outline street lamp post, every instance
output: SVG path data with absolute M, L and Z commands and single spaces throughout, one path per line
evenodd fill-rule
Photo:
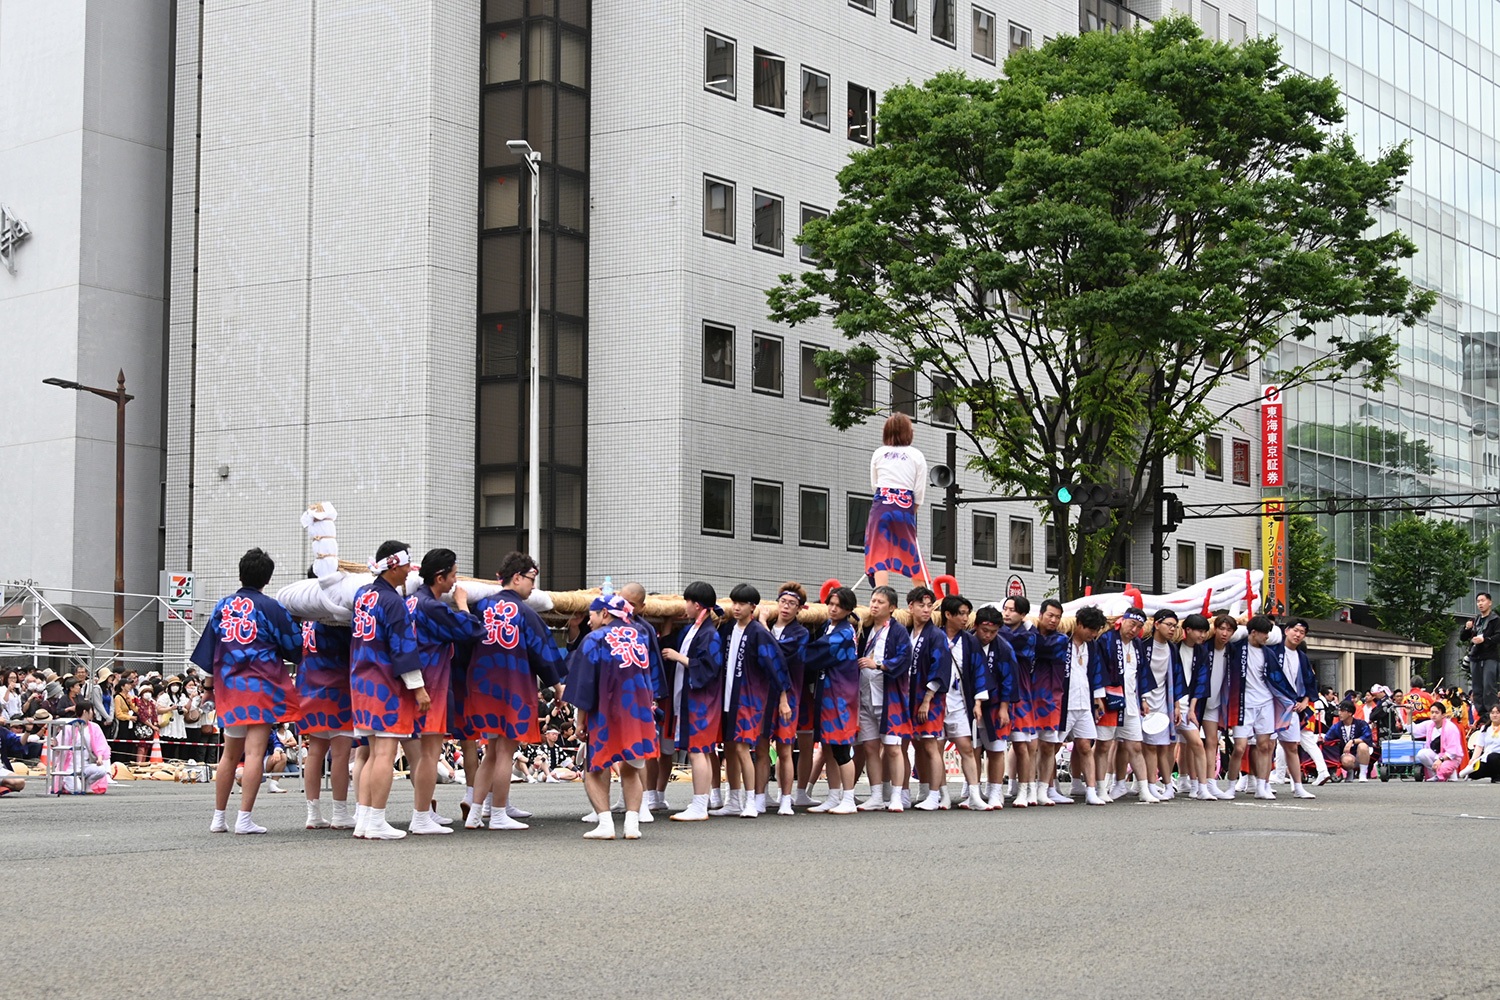
M 540 521 L 540 331 L 539 262 L 540 238 L 539 197 L 541 155 L 524 140 L 507 141 L 508 150 L 525 161 L 531 178 L 529 224 L 531 229 L 529 298 L 530 318 L 528 454 L 529 458 L 527 512 L 528 554 L 540 564 L 542 560 L 539 525 Z
M 114 599 L 114 647 L 118 652 L 124 649 L 124 557 L 125 407 L 134 397 L 126 392 L 126 380 L 122 368 L 118 374 L 116 390 L 110 390 L 84 385 L 75 381 L 58 378 L 44 378 L 43 383 L 63 388 L 91 393 L 115 402 L 117 411 L 116 432 L 115 560 Z

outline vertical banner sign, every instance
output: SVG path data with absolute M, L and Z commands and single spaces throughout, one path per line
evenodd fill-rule
M 159 606 L 159 620 L 164 622 L 171 621 L 180 621 L 191 622 L 193 618 L 194 576 L 190 571 L 185 573 L 166 571 L 161 571 L 161 594 L 162 600 Z
M 1279 614 L 1287 612 L 1288 556 L 1283 497 L 1262 499 L 1262 564 L 1264 572 L 1262 587 L 1264 594 L 1263 613 Z
M 1284 430 L 1282 399 L 1279 386 L 1265 385 L 1261 402 L 1262 488 L 1280 488 L 1285 485 L 1284 470 L 1283 434 Z

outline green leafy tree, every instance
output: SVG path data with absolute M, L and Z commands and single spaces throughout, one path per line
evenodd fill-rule
M 1292 612 L 1314 618 L 1329 618 L 1338 606 L 1333 592 L 1336 580 L 1333 545 L 1326 537 L 1313 516 L 1292 513 L 1287 519 L 1288 563 L 1288 603 Z
M 841 201 L 831 216 L 806 224 L 799 240 L 820 263 L 768 291 L 772 318 L 793 325 L 827 315 L 851 346 L 818 355 L 833 425 L 848 428 L 869 416 L 872 372 L 919 370 L 929 375 L 923 406 L 956 410 L 976 468 L 1004 495 L 1048 497 L 1062 484 L 1101 480 L 1126 486 L 1132 499 L 1109 530 L 1083 536 L 1055 500 L 1043 504 L 1044 515 L 1061 527 L 1059 589 L 1070 598 L 1122 561 L 1138 523 L 1150 521 L 1161 463 L 1179 453 L 1202 455 L 1202 435 L 1256 400 L 1227 380 L 1289 340 L 1303 344 L 1292 367 L 1268 376 L 1287 387 L 1354 376 L 1376 387 L 1393 373 L 1395 342 L 1386 326 L 1414 323 L 1434 301 L 1403 277 L 1400 262 L 1416 249 L 1403 233 L 1376 231 L 1374 212 L 1394 197 L 1411 159 L 1403 146 L 1367 162 L 1335 127 L 1343 118 L 1337 85 L 1286 71 L 1274 39 L 1259 39 L 1234 47 L 1205 39 L 1189 19 L 1169 18 L 1146 31 L 1065 36 L 1008 58 L 1003 80 L 976 80 L 954 71 L 888 91 L 880 109 L 876 146 L 855 154 L 840 173 Z
M 1469 527 L 1463 523 L 1426 517 L 1405 516 L 1388 523 L 1377 532 L 1369 567 L 1369 598 L 1373 614 L 1385 629 L 1441 649 L 1457 626 L 1449 609 L 1470 591 L 1472 578 L 1480 571 L 1488 545 L 1474 538 Z

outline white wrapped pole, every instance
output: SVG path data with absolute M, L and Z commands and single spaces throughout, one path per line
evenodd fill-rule
M 339 573 L 338 548 L 336 530 L 337 511 L 329 501 L 311 504 L 302 514 L 301 522 L 309 537 L 313 556 L 313 573 L 319 580 Z

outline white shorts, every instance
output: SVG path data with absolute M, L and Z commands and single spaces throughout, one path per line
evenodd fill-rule
M 857 741 L 862 743 L 878 740 L 881 736 L 880 732 L 884 703 L 884 678 L 882 672 L 861 669 L 859 681 L 859 716 Z
M 1276 717 L 1276 738 L 1279 742 L 1288 743 L 1300 743 L 1302 732 L 1300 725 L 1300 717 L 1295 706 L 1283 706 L 1277 703 L 1275 707 Z
M 1141 720 L 1138 715 L 1128 715 L 1120 720 L 1120 724 L 1116 726 L 1097 725 L 1098 740 L 1107 741 L 1118 739 L 1133 742 L 1141 742 L 1142 738 Z
M 404 740 L 412 738 L 412 733 L 398 733 L 379 731 L 374 731 L 367 728 L 356 727 L 354 731 L 358 737 L 370 739 L 382 737 L 392 739 Z
M 955 713 L 951 712 L 945 715 L 944 724 L 944 735 L 946 739 L 951 740 L 962 738 L 971 738 L 974 734 L 966 711 L 960 711 Z
M 1243 723 L 1234 727 L 1232 735 L 1236 739 L 1247 739 L 1251 737 L 1269 736 L 1275 733 L 1276 726 L 1275 722 L 1276 714 L 1274 705 L 1268 702 L 1257 706 L 1243 705 Z
M 981 746 L 987 753 L 1004 753 L 1010 749 L 1010 739 L 993 739 L 988 731 L 986 717 L 982 716 L 975 720 L 975 729 L 974 738 L 976 745 Z
M 355 739 L 356 735 L 353 729 L 352 729 L 338 731 L 326 730 L 312 730 L 300 733 L 298 735 L 305 738 L 314 738 L 326 740 L 331 740 L 339 738 Z
M 1046 730 L 1041 733 L 1041 737 L 1044 742 L 1060 744 L 1076 738 L 1097 739 L 1097 727 L 1092 711 L 1087 709 L 1069 709 L 1061 730 Z
M 1218 724 L 1220 721 L 1220 709 L 1216 706 L 1206 708 L 1201 717 L 1201 723 L 1213 723 Z

